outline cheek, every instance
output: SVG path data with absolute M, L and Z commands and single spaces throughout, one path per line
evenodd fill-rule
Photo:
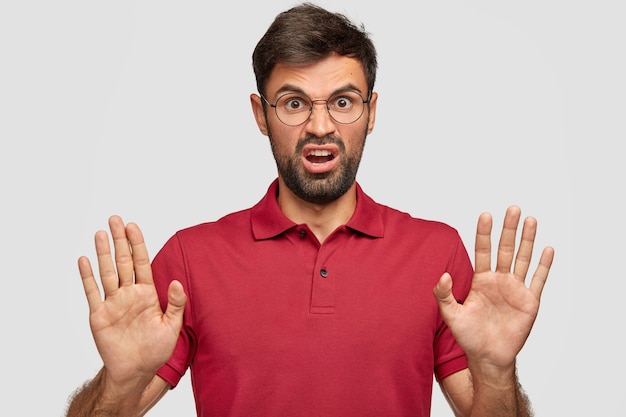
M 274 152 L 283 155 L 292 155 L 295 151 L 299 136 L 297 132 L 294 132 L 294 128 L 287 127 L 281 123 L 280 126 L 273 124 L 268 125 L 268 133 Z
M 287 126 L 279 122 L 269 121 L 268 125 L 268 129 L 269 135 L 274 143 L 282 148 L 295 148 L 302 133 L 298 127 L 293 127 Z
M 359 152 L 362 150 L 368 131 L 368 125 L 365 123 L 359 126 L 354 126 L 354 128 L 349 131 L 341 132 L 344 143 L 346 147 L 346 152 L 350 153 Z

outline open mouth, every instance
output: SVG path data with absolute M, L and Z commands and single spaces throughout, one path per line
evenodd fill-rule
M 331 161 L 335 158 L 334 154 L 329 150 L 317 149 L 311 149 L 306 156 L 307 160 L 312 163 L 325 163 Z
M 326 144 L 322 145 L 308 144 L 310 145 L 305 145 L 302 151 L 302 159 L 304 168 L 311 173 L 318 174 L 329 172 L 335 169 L 340 160 L 340 149 L 335 144 Z

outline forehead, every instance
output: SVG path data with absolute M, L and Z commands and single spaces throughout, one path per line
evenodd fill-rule
M 367 95 L 367 81 L 362 65 L 357 59 L 346 56 L 332 55 L 316 63 L 304 65 L 289 65 L 280 63 L 275 66 L 269 78 L 266 88 L 267 95 L 273 97 L 279 93 L 292 90 L 296 88 L 304 92 L 311 97 L 325 97 L 340 89 L 351 86 L 363 95 Z

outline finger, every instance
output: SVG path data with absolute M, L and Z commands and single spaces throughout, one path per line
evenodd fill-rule
M 126 232 L 126 228 L 121 217 L 114 215 L 109 218 L 109 228 L 110 228 L 115 251 L 115 261 L 119 284 L 121 286 L 132 285 L 134 281 L 134 268 L 131 250 Z
M 477 273 L 491 270 L 491 241 L 492 219 L 491 215 L 487 213 L 483 213 L 479 216 L 475 244 L 475 270 Z
M 170 283 L 168 290 L 168 303 L 164 317 L 165 320 L 169 321 L 170 325 L 178 332 L 182 326 L 182 322 L 184 309 L 187 299 L 182 284 L 175 280 Z
M 90 311 L 94 311 L 102 301 L 100 291 L 95 279 L 93 273 L 89 259 L 83 256 L 78 259 L 78 266 L 84 290 L 86 296 Z
M 516 206 L 510 206 L 506 212 L 502 230 L 498 247 L 497 262 L 495 271 L 506 273 L 510 272 L 515 252 L 516 240 L 515 242 L 517 229 L 521 215 L 521 210 Z
M 551 247 L 546 247 L 543 251 L 537 269 L 534 274 L 529 287 L 530 289 L 537 298 L 540 298 L 542 292 L 546 282 L 554 257 L 554 249 Z
M 111 254 L 109 240 L 107 233 L 103 231 L 98 231 L 95 236 L 95 243 L 98 262 L 98 267 L 105 298 L 116 293 L 119 287 L 119 282 Z
M 513 272 L 517 279 L 523 282 L 525 279 L 529 269 L 533 250 L 537 227 L 537 220 L 531 217 L 527 217 L 524 221 L 520 243 L 515 260 Z
M 135 280 L 137 283 L 152 284 L 153 280 L 151 266 L 146 244 L 145 243 L 143 235 L 139 227 L 134 223 L 129 223 L 126 227 L 126 234 L 132 250 L 132 262 L 134 266 Z
M 449 273 L 443 273 L 433 291 L 443 318 L 446 323 L 448 323 L 457 315 L 460 305 L 454 297 L 452 293 L 452 286 L 453 284 L 452 279 Z

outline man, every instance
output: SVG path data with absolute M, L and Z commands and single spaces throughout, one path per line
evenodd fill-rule
M 476 239 L 475 272 L 457 232 L 446 224 L 418 219 L 370 200 L 355 180 L 366 137 L 374 127 L 378 95 L 374 90 L 377 54 L 367 34 L 344 18 L 308 3 L 279 14 L 254 50 L 253 63 L 259 94 L 250 95 L 253 112 L 261 134 L 268 135 L 279 173 L 263 199 L 252 208 L 175 233 L 150 263 L 139 227 L 112 215 L 109 224 L 116 254 L 113 261 L 106 232 L 96 233 L 96 249 L 104 297 L 103 301 L 88 259 L 81 257 L 79 267 L 90 309 L 90 326 L 105 366 L 73 397 L 67 416 L 143 416 L 190 368 L 198 416 L 429 416 L 434 373 L 456 416 L 530 416 L 530 406 L 517 381 L 515 360 L 530 332 L 538 311 L 541 293 L 553 259 L 553 248 L 545 248 L 528 288 L 525 283 L 533 249 L 537 221 L 525 218 L 519 249 L 514 250 L 520 210 L 513 206 L 506 212 L 495 269 L 491 270 L 491 217 L 486 213 L 479 218 Z

